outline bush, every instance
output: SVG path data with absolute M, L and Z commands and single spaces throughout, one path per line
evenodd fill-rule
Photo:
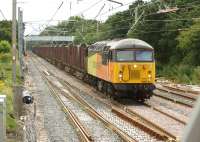
M 10 53 L 2 54 L 0 52 L 0 63 L 7 63 L 11 62 L 11 60 L 12 58 Z
M 11 48 L 11 46 L 9 42 L 4 40 L 0 41 L 0 53 L 9 53 Z
M 199 84 L 200 84 L 200 66 L 199 66 L 195 68 L 193 74 L 192 75 L 192 79 L 194 83 Z
M 162 69 L 160 68 L 158 73 L 160 77 L 161 76 L 162 76 L 170 79 L 176 82 L 181 83 L 196 84 L 200 84 L 200 66 L 196 67 L 187 65 L 176 65 L 172 66 L 168 65 L 169 66 L 163 66 Z

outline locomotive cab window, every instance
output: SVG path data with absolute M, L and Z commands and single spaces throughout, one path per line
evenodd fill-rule
M 122 51 L 117 51 L 116 54 L 116 60 L 119 61 L 134 61 L 134 55 L 135 51 L 131 50 L 120 50 Z
M 132 61 L 138 61 L 149 62 L 154 60 L 154 57 L 153 50 L 131 50 L 125 49 L 127 50 L 118 50 L 114 51 L 112 56 L 114 60 L 119 62 Z
M 153 61 L 153 51 L 143 50 L 137 50 L 139 51 L 135 51 L 136 61 Z

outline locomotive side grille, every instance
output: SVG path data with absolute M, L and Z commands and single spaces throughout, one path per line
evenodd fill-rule
M 132 70 L 131 69 L 130 74 L 131 79 L 135 80 L 136 79 L 140 79 L 140 71 L 138 70 Z

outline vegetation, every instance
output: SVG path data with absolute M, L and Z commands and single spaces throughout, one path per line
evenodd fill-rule
M 11 42 L 11 30 L 12 22 L 10 21 L 3 20 L 5 21 L 0 21 L 0 40 L 5 40 L 9 42 L 10 44 Z
M 10 52 L 11 50 L 11 21 L 0 21 L 0 95 L 2 95 L 2 94 L 7 96 L 7 116 L 6 122 L 8 132 L 9 131 L 15 131 L 17 126 L 15 118 L 13 116 L 13 101 L 12 82 L 12 57 Z M 19 81 L 19 76 L 18 78 L 18 83 Z
M 0 53 L 9 53 L 11 48 L 11 46 L 9 42 L 4 40 L 0 41 Z
M 76 36 L 76 43 L 80 43 L 85 42 L 89 44 L 102 40 L 107 40 L 117 38 L 124 38 L 128 37 L 133 38 L 138 38 L 147 42 L 152 45 L 155 49 L 156 54 L 157 67 L 158 75 L 169 77 L 176 80 L 180 82 L 195 83 L 199 83 L 200 76 L 198 72 L 200 67 L 200 58 L 199 54 L 200 48 L 200 2 L 195 0 L 171 0 L 165 1 L 151 0 L 150 2 L 146 2 L 142 0 L 137 0 L 131 5 L 130 5 L 128 10 L 121 12 L 119 12 L 109 17 L 105 22 L 101 23 L 95 20 L 88 20 L 83 18 L 77 17 L 71 17 L 68 22 L 63 22 L 54 27 L 54 32 L 59 30 L 61 31 L 65 30 L 67 32 L 59 32 L 55 35 L 72 35 Z M 48 29 L 53 27 L 49 27 L 40 34 L 56 34 L 52 32 L 48 32 Z M 178 9 L 172 12 L 162 12 L 162 10 L 166 10 L 170 8 Z M 137 6 L 138 8 L 138 16 L 139 18 L 135 20 L 135 11 Z
M 3 94 L 7 96 L 7 128 L 8 131 L 15 131 L 16 127 L 16 123 L 14 118 L 12 117 L 13 111 L 13 100 L 12 83 L 12 68 L 11 57 L 10 53 L 6 53 L 8 54 L 0 54 L 0 94 Z

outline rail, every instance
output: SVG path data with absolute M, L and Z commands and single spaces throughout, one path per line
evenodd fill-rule
M 140 128 L 146 132 L 163 140 L 167 141 L 177 141 L 177 137 L 171 133 L 169 132 L 168 132 L 159 126 L 148 120 L 135 112 L 134 112 L 128 108 L 123 108 L 126 110 L 124 111 L 123 109 L 116 105 L 108 103 L 104 101 L 100 97 L 89 95 L 91 94 L 85 93 L 86 94 L 91 96 L 103 103 L 111 107 L 113 112 L 115 113 L 120 117 L 130 122 Z M 71 86 L 71 88 L 78 90 L 80 90 L 77 87 L 73 86 L 64 80 L 60 78 L 58 79 L 62 80 L 67 86 Z
M 194 104 L 194 100 L 193 100 L 186 98 L 183 96 L 178 95 L 170 92 L 163 89 L 157 88 L 158 89 L 154 91 L 153 94 L 155 96 L 160 97 L 166 100 L 167 100 L 183 105 L 187 106 L 192 108 Z M 167 95 L 163 94 L 162 93 L 162 92 L 167 93 L 168 93 Z M 160 92 L 157 92 L 158 91 Z
M 113 112 L 114 112 L 119 116 L 124 119 L 132 123 L 137 124 L 138 127 L 143 129 L 146 132 L 157 137 L 158 138 L 160 138 L 166 141 L 177 141 L 177 137 L 169 132 L 168 132 L 159 126 L 148 120 L 136 113 L 129 109 L 125 109 L 127 110 L 125 111 L 115 105 L 106 103 L 107 102 L 102 101 L 102 99 L 98 99 L 103 103 L 111 106 Z M 76 101 L 82 106 L 90 113 L 92 117 L 97 118 L 103 122 L 108 128 L 110 128 L 118 134 L 123 139 L 126 141 L 135 141 L 134 139 L 129 136 L 125 133 L 110 122 L 105 119 L 97 112 L 89 104 L 83 100 L 80 96 L 73 92 L 73 89 L 76 89 L 80 91 L 80 89 L 70 84 L 61 78 L 59 78 L 57 77 L 62 84 L 66 86 L 71 94 L 74 94 L 72 95 L 66 95 L 66 97 L 70 97 Z M 92 95 L 87 93 L 86 93 L 88 95 Z M 53 75 L 56 77 L 54 74 Z M 132 117 L 135 116 L 137 117 Z M 92 97 L 94 97 L 93 95 Z
M 41 74 L 43 79 L 47 82 L 46 83 L 50 90 L 52 94 L 50 95 L 53 95 L 59 103 L 59 104 L 61 107 L 63 111 L 67 116 L 68 113 L 69 118 L 71 121 L 73 126 L 77 128 L 77 132 L 81 134 L 81 140 L 84 142 L 92 142 L 93 140 L 90 134 L 87 130 L 87 128 L 85 128 L 78 118 L 64 103 L 56 92 L 53 88 L 54 88 L 52 83 L 48 79 L 46 76 L 46 75 L 50 75 L 47 71 L 43 72 L 38 68 L 40 67 L 36 67 Z

